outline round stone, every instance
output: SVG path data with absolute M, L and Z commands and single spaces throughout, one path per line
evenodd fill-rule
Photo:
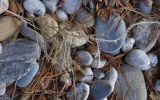
M 150 68 L 150 60 L 148 56 L 144 51 L 139 49 L 134 49 L 136 50 L 133 50 L 126 55 L 125 60 L 127 63 L 135 67 L 136 67 L 141 70 L 146 70 Z

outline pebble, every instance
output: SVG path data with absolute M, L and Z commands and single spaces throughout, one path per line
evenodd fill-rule
M 121 74 L 119 74 L 117 83 L 116 84 L 116 90 L 115 94 L 117 94 L 118 100 L 122 100 L 124 97 L 125 95 L 125 99 L 128 100 L 147 100 L 147 89 L 146 89 L 144 77 L 142 72 L 134 67 L 130 65 L 125 64 L 124 63 L 121 67 L 123 73 Z
M 141 12 L 146 15 L 149 15 L 150 14 L 152 10 L 152 6 L 153 2 L 152 0 L 141 0 L 139 8 L 140 12 Z
M 0 82 L 11 82 L 15 81 L 20 78 L 24 76 L 29 72 L 31 68 L 30 64 L 31 64 L 36 61 L 36 60 L 40 58 L 41 51 L 39 45 L 35 42 L 31 40 L 27 39 L 18 39 L 13 43 L 7 42 L 2 44 L 3 48 L 3 50 L 1 54 L 0 55 Z
M 0 95 L 0 100 L 12 100 L 12 98 L 8 96 L 6 94 L 1 96 Z
M 73 14 L 78 11 L 81 6 L 82 2 L 82 0 L 65 0 L 64 4 L 63 5 L 63 10 L 67 13 L 71 15 L 72 14 Z
M 32 81 L 38 72 L 39 70 L 39 64 L 36 62 L 35 62 L 29 66 L 31 66 L 31 67 L 30 71 L 27 73 L 28 74 L 18 80 L 16 85 L 19 87 L 23 88 L 28 86 Z
M 7 10 L 9 7 L 9 1 L 7 0 L 0 0 L 0 14 L 1 14 L 6 11 L 7 11 Z
M 150 53 L 149 52 L 148 56 L 150 60 L 150 66 L 155 67 L 158 63 L 158 58 L 156 54 Z
M 154 89 L 155 91 L 160 92 L 160 80 L 157 80 L 155 86 L 154 84 Z
M 42 1 L 47 9 L 53 13 L 57 10 L 57 5 L 59 1 L 60 0 L 42 0 Z
M 121 16 L 110 15 L 108 20 L 107 21 L 103 21 L 98 18 L 96 18 L 95 27 L 96 34 L 95 34 L 97 39 L 99 39 L 99 43 L 101 51 L 106 52 L 104 53 L 109 53 L 114 55 L 119 53 L 121 48 L 123 45 L 125 41 L 126 35 L 125 36 L 126 30 L 126 26 L 124 21 Z
M 105 59 L 100 60 L 102 59 L 98 60 L 100 59 L 94 59 L 91 64 L 91 68 L 97 68 L 95 69 L 103 68 L 107 62 Z
M 86 75 L 80 76 L 79 77 L 79 81 L 87 82 L 91 82 L 93 79 L 94 75 L 92 69 L 90 67 L 86 67 L 85 69 L 84 67 L 84 74 Z
M 155 45 L 160 33 L 156 31 L 157 29 L 156 30 L 157 25 L 149 24 L 145 23 L 147 24 L 142 24 L 137 26 L 133 29 L 133 33 L 132 36 L 135 40 L 135 46 L 142 50 L 146 52 L 149 52 Z M 149 20 L 146 19 L 141 20 L 145 22 Z
M 135 42 L 136 41 L 132 38 L 127 38 L 125 41 L 125 42 L 122 47 L 123 48 L 121 48 L 123 52 L 128 52 L 132 50 Z
M 45 5 L 39 0 L 24 0 L 23 5 L 24 8 L 27 12 L 29 16 L 33 17 L 37 16 L 41 16 L 45 15 L 46 11 Z
M 62 75 L 61 74 L 60 81 L 61 82 L 67 85 L 67 86 L 71 86 L 72 85 L 72 81 L 70 76 L 69 73 L 66 73 Z
M 12 18 L 8 16 L 3 16 L 5 17 L 1 17 L 0 20 L 0 41 L 3 41 L 9 38 L 14 35 L 17 30 L 16 26 Z
M 76 59 L 81 65 L 86 66 L 90 66 L 93 60 L 93 58 L 91 54 L 87 51 L 78 51 L 76 55 Z
M 0 55 L 2 52 L 2 44 L 0 42 Z
M 88 96 L 89 96 L 90 88 L 88 84 L 84 83 L 78 83 L 77 85 L 76 83 L 76 87 L 75 91 L 76 89 L 75 93 L 74 90 L 70 90 L 67 94 L 66 97 L 67 95 L 67 100 L 75 100 L 74 96 L 75 97 L 74 93 L 75 94 L 76 92 L 76 100 L 87 100 Z
M 0 83 L 0 96 L 4 95 L 6 90 L 6 83 L 2 83 L 4 82 Z
M 107 82 L 109 81 L 103 80 L 98 80 L 94 83 L 96 84 L 93 84 L 93 86 L 90 91 L 90 94 L 92 98 L 92 100 L 102 100 L 107 97 L 112 93 L 112 87 L 110 83 Z
M 62 9 L 58 9 L 56 12 L 56 16 L 57 16 L 59 20 L 60 18 L 60 21 L 68 21 L 68 16 Z
M 105 73 L 104 72 L 100 70 L 94 69 L 93 71 L 95 79 L 103 79 L 105 77 Z
M 78 23 L 83 25 L 84 26 L 88 28 L 93 26 L 94 24 L 94 16 L 90 13 L 84 9 L 82 9 L 79 11 L 78 12 L 75 18 L 75 19 Z
M 58 24 L 54 18 L 49 15 L 44 15 L 46 16 L 37 17 L 35 20 L 42 32 L 44 37 L 45 38 L 49 40 L 49 39 L 53 38 L 53 35 L 54 37 L 57 33 L 59 29 L 58 26 Z
M 127 63 L 141 70 L 148 70 L 150 67 L 150 60 L 148 56 L 144 51 L 139 49 L 134 49 L 136 50 L 133 50 L 126 55 L 125 60 Z

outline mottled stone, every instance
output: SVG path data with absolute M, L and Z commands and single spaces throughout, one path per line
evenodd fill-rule
M 137 68 L 141 70 L 146 70 L 150 68 L 150 60 L 148 56 L 144 51 L 139 49 L 134 49 L 136 50 L 133 50 L 126 55 L 125 60 L 128 64 L 132 65 Z
M 12 82 L 24 76 L 28 73 L 31 68 L 30 64 L 38 59 L 39 59 L 40 55 L 40 49 L 39 45 L 35 42 L 31 40 L 27 39 L 19 39 L 14 43 L 6 43 L 2 44 L 3 48 L 2 54 L 0 56 L 0 82 Z
M 82 0 L 65 0 L 64 4 L 63 5 L 63 9 L 66 13 L 70 14 L 74 14 L 77 10 L 78 12 L 78 10 L 80 7 L 82 3 Z
M 136 41 L 132 38 L 127 38 L 125 41 L 125 42 L 122 47 L 122 51 L 124 52 L 128 52 L 132 50 L 135 42 Z
M 57 10 L 57 5 L 59 1 L 60 0 L 42 0 L 42 1 L 47 9 L 53 13 Z
M 108 20 L 104 21 L 103 21 L 98 18 L 96 18 L 95 27 L 95 32 L 96 37 L 99 42 L 100 47 L 101 51 L 105 52 L 106 53 L 114 54 L 114 55 L 119 53 L 119 52 L 125 41 L 126 33 L 125 35 L 126 31 L 126 26 L 124 21 L 121 16 L 110 15 Z
M 39 70 L 39 64 L 37 62 L 33 62 L 30 66 L 32 66 L 29 68 L 31 68 L 29 72 L 27 73 L 28 74 L 18 80 L 16 84 L 18 87 L 22 87 L 23 88 L 28 86 L 32 81 L 38 72 Z
M 0 14 L 1 14 L 6 11 L 9 7 L 9 1 L 7 0 L 0 0 Z
M 71 90 L 67 94 L 66 96 L 67 96 L 67 100 L 75 100 L 75 98 L 74 98 L 76 96 L 76 100 L 87 100 L 88 97 L 89 96 L 90 88 L 89 85 L 85 83 L 79 83 L 76 86 L 75 90 L 76 92 L 74 92 L 74 90 Z M 75 93 L 76 93 L 76 94 Z M 74 94 L 75 94 L 75 95 Z
M 118 80 L 116 84 L 116 93 L 118 97 L 118 100 L 122 100 L 123 99 L 123 95 L 124 95 L 126 100 L 147 100 L 147 92 L 144 79 L 143 75 L 141 71 L 137 69 L 132 66 L 125 64 L 121 66 L 122 72 L 123 73 L 119 74 Z

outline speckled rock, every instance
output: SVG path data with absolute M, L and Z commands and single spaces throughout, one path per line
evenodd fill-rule
M 76 100 L 87 100 L 87 99 L 89 95 L 90 89 L 89 85 L 88 85 L 85 83 L 78 83 L 76 86 L 76 90 L 75 88 L 76 92 Z M 74 96 L 75 98 L 74 93 L 74 92 L 75 91 L 71 90 L 67 93 L 67 100 L 75 100 Z
M 86 27 L 92 27 L 94 24 L 94 16 L 90 13 L 84 9 L 80 9 L 82 10 L 78 11 L 77 16 L 76 14 L 75 20 L 80 24 L 81 24 Z
M 107 97 L 112 93 L 112 87 L 110 83 L 107 82 L 109 81 L 103 80 L 98 80 L 94 83 L 96 84 L 93 84 L 92 88 L 91 86 L 90 94 L 92 98 L 92 100 L 102 100 Z
M 127 38 L 125 41 L 125 42 L 122 47 L 122 51 L 125 52 L 131 51 L 133 48 L 135 41 L 133 38 Z
M 1 41 L 5 40 L 14 35 L 17 30 L 15 29 L 17 29 L 16 26 L 16 25 L 11 17 L 7 16 L 3 16 L 5 17 L 1 17 L 0 20 L 0 41 Z
M 127 63 L 141 70 L 146 70 L 150 68 L 150 60 L 148 56 L 144 51 L 139 49 L 134 49 L 136 50 L 133 50 L 126 55 L 125 60 Z
M 146 15 L 149 15 L 150 14 L 152 10 L 152 6 L 153 2 L 152 0 L 141 0 L 139 8 L 140 12 L 141 12 Z
M 106 53 L 114 54 L 114 55 L 119 53 L 119 52 L 125 41 L 126 33 L 125 35 L 126 31 L 126 26 L 124 21 L 121 16 L 110 15 L 108 20 L 104 22 L 105 21 L 103 21 L 98 18 L 96 18 L 95 27 L 96 37 L 99 41 L 99 43 L 101 51 L 105 52 Z
M 68 21 L 68 16 L 62 9 L 58 9 L 56 12 L 56 16 L 57 16 L 59 20 L 60 18 L 60 21 Z
M 42 0 L 42 1 L 47 9 L 53 13 L 57 10 L 57 5 L 59 1 L 60 0 Z
M 102 59 L 98 60 L 100 59 L 94 59 L 92 62 L 91 67 L 93 68 L 97 68 L 98 69 L 104 67 L 104 65 L 108 62 L 104 59 L 100 60 Z
M 1 14 L 6 11 L 9 7 L 9 1 L 7 0 L 0 0 L 0 14 Z
M 150 24 L 144 23 L 146 24 L 142 24 L 137 26 L 133 29 L 133 33 L 132 36 L 135 40 L 135 46 L 142 50 L 146 51 L 144 52 L 149 52 L 154 46 L 160 34 L 160 32 L 157 32 L 157 25 L 155 24 L 156 25 L 152 24 Z M 141 21 L 148 21 L 150 20 L 144 19 Z
M 63 9 L 66 13 L 70 14 L 74 14 L 77 10 L 78 12 L 78 10 L 80 7 L 82 3 L 82 0 L 66 0 L 63 5 Z
M 158 64 L 158 58 L 156 54 L 150 53 L 149 52 L 148 56 L 150 60 L 150 64 L 153 68 L 154 67 Z
M 79 81 L 87 82 L 91 82 L 93 79 L 94 75 L 92 69 L 90 67 L 86 67 L 85 69 L 84 67 L 84 74 L 86 75 L 80 76 L 79 77 Z
M 59 29 L 58 26 L 58 24 L 54 18 L 49 15 L 44 15 L 46 16 L 37 17 L 35 20 L 41 30 L 43 34 L 41 34 L 45 37 L 44 38 L 48 39 L 53 38 L 54 35 L 56 35 Z
M 154 90 L 158 92 L 160 92 L 160 80 L 157 80 L 154 86 Z
M 39 64 L 36 62 L 34 62 L 30 65 L 31 67 L 30 71 L 26 74 L 28 75 L 26 75 L 20 79 L 18 80 L 16 85 L 19 87 L 23 88 L 28 86 L 32 81 L 38 72 L 39 70 Z
M 0 83 L 0 96 L 4 95 L 6 90 L 6 83 L 2 83 L 4 82 Z
M 30 64 L 34 62 L 38 59 L 39 59 L 41 51 L 39 45 L 35 42 L 31 40 L 27 39 L 17 39 L 15 43 L 6 43 L 2 44 L 3 48 L 2 53 L 0 56 L 0 82 L 12 82 L 17 80 L 24 76 L 29 72 L 31 68 Z
M 91 54 L 87 51 L 78 51 L 76 55 L 76 59 L 81 65 L 86 66 L 90 66 L 93 60 L 93 58 Z
M 118 80 L 116 84 L 116 93 L 118 97 L 118 100 L 122 100 L 123 96 L 122 98 L 122 92 L 124 96 L 125 94 L 125 99 L 128 100 L 147 100 L 147 92 L 144 79 L 143 75 L 141 71 L 137 69 L 132 66 L 125 64 L 126 65 L 122 65 L 121 68 L 123 73 L 121 74 L 119 74 Z
M 28 15 L 33 17 L 37 16 L 41 16 L 45 15 L 46 11 L 45 5 L 39 0 L 24 0 L 23 5 L 24 9 L 27 11 Z

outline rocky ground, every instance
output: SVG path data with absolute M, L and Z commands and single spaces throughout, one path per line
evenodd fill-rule
M 160 49 L 160 0 L 0 0 L 0 100 L 160 100 L 160 69 L 159 65 Z

